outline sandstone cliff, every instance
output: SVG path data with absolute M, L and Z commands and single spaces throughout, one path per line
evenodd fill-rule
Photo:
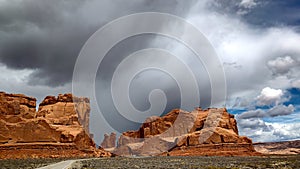
M 48 96 L 40 103 L 37 115 L 39 117 L 43 117 L 47 119 L 51 124 L 56 125 L 64 125 L 62 126 L 71 125 L 79 125 L 83 126 L 83 127 L 88 134 L 89 132 L 89 120 L 90 106 L 89 99 L 84 97 L 82 98 L 74 96 L 71 94 L 59 94 L 57 98 L 54 96 Z
M 82 98 L 76 97 L 70 94 L 59 95 L 57 98 L 53 96 L 47 96 L 41 103 L 37 112 L 36 111 L 36 100 L 37 99 L 18 94 L 7 94 L 1 91 L 0 96 L 0 147 L 1 151 L 0 158 L 23 158 L 24 153 L 31 157 L 50 157 L 55 156 L 60 157 L 78 155 L 106 156 L 110 154 L 100 150 L 96 150 L 94 141 L 90 137 L 88 132 L 89 116 L 90 107 L 88 98 Z M 18 149 L 18 151 L 11 153 L 12 149 Z M 43 149 L 47 149 L 43 155 Z M 24 158 L 28 158 L 25 154 Z
M 232 152 L 239 151 L 245 154 L 256 154 L 251 141 L 249 138 L 238 135 L 238 130 L 234 116 L 228 113 L 225 108 L 219 109 L 214 109 L 202 110 L 198 108 L 190 113 L 182 110 L 176 109 L 162 117 L 150 117 L 143 123 L 139 130 L 125 132 L 119 137 L 117 147 L 112 151 L 116 154 L 121 155 L 137 155 L 148 156 L 162 154 L 168 152 L 169 155 L 207 155 L 204 154 L 195 153 L 204 150 L 208 152 L 210 146 L 212 151 L 217 151 L 219 145 L 221 153 L 223 150 L 223 155 L 229 154 L 236 155 Z M 222 153 L 220 154 L 213 153 L 213 155 L 222 155 Z M 112 139 L 106 138 L 107 141 Z M 177 152 L 180 148 L 180 153 Z
M 101 147 L 105 149 L 108 148 L 114 148 L 116 145 L 116 134 L 114 133 L 109 134 L 111 135 L 105 134 L 104 135 L 104 139 L 102 143 L 101 142 Z

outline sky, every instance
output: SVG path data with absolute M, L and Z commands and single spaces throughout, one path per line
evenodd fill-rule
M 227 96 L 225 105 L 229 112 L 236 115 L 240 135 L 245 135 L 251 138 L 256 142 L 277 141 L 300 139 L 300 71 L 300 2 L 296 0 L 283 1 L 279 0 L 204 0 L 200 1 L 192 0 L 181 1 L 177 0 L 133 0 L 124 2 L 123 0 L 56 0 L 52 1 L 26 0 L 0 0 L 0 90 L 10 93 L 23 93 L 37 98 L 40 103 L 45 96 L 72 92 L 72 77 L 76 61 L 83 46 L 92 35 L 104 25 L 120 17 L 131 14 L 145 12 L 158 12 L 172 14 L 185 19 L 203 33 L 213 46 L 221 62 L 225 72 Z M 91 121 L 91 129 L 97 140 L 101 140 L 102 131 L 116 130 L 120 132 L 137 127 L 140 123 L 131 121 L 120 116 L 114 106 L 109 86 L 115 69 L 125 57 L 139 50 L 149 48 L 161 48 L 175 53 L 182 62 L 189 67 L 196 77 L 200 98 L 199 106 L 206 108 L 214 106 L 209 104 L 211 97 L 210 78 L 201 62 L 193 60 L 194 54 L 180 43 L 167 37 L 148 34 L 125 39 L 114 46 L 108 53 L 98 69 L 96 77 L 96 95 L 98 103 L 102 108 L 103 114 L 99 116 L 97 111 L 92 104 Z M 154 89 L 159 88 L 165 92 L 167 103 L 164 113 L 180 106 L 180 94 L 179 87 L 175 78 L 155 69 L 138 73 L 129 88 L 129 96 L 133 105 L 140 111 L 146 111 L 150 108 L 149 93 Z M 160 58 L 147 61 L 159 64 L 163 62 L 167 68 L 178 62 Z M 105 118 L 106 127 L 98 126 L 99 118 Z M 132 65 L 141 65 L 146 61 L 136 60 Z M 177 74 L 182 70 L 174 70 Z

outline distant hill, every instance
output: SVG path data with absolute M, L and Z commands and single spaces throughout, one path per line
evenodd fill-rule
M 285 154 L 283 155 L 292 154 L 300 154 L 300 140 L 297 140 L 293 141 L 289 141 L 277 142 L 259 143 L 255 143 L 253 144 L 256 151 L 257 151 L 264 154 Z

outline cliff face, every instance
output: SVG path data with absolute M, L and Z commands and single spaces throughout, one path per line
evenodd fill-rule
M 28 97 L 24 95 L 20 94 L 7 94 L 3 92 L 0 92 L 0 110 L 1 114 L 0 115 L 3 116 L 5 115 L 10 116 L 14 115 L 18 117 L 21 117 L 29 119 L 35 117 L 36 109 L 36 99 L 31 97 Z
M 240 150 L 250 153 L 255 152 L 252 145 L 252 141 L 248 137 L 239 136 L 236 121 L 233 115 L 229 114 L 224 108 L 220 109 L 214 109 L 202 110 L 199 108 L 191 112 L 187 112 L 182 110 L 176 109 L 162 117 L 150 117 L 143 123 L 139 130 L 125 132 L 119 137 L 117 146 L 114 151 L 115 154 L 124 155 L 155 155 L 162 154 L 170 150 L 169 154 L 174 155 L 184 155 L 183 147 L 187 151 L 194 152 L 190 149 L 199 149 L 195 152 L 200 151 L 199 146 L 203 149 L 203 145 L 206 145 L 206 150 L 210 145 L 213 151 L 215 151 L 214 147 L 226 144 L 223 151 L 227 150 L 232 152 Z M 180 148 L 181 154 L 176 151 Z M 189 153 L 189 155 L 193 155 L 193 153 Z
M 87 98 L 81 97 L 83 98 L 73 96 L 72 94 L 63 94 L 65 95 L 60 94 L 57 98 L 54 96 L 47 96 L 41 103 L 38 110 L 37 117 L 43 117 L 47 119 L 52 125 L 64 125 L 62 126 L 71 125 L 80 125 L 84 128 L 87 133 L 89 133 L 89 120 L 90 106 L 89 99 Z
M 70 94 L 59 95 L 58 97 L 51 96 L 47 96 L 40 105 L 38 110 L 36 113 L 36 100 L 37 99 L 18 94 L 8 94 L 1 92 L 0 95 L 0 148 L 1 150 L 0 157 L 5 158 L 5 150 L 9 150 L 8 147 L 30 147 L 38 145 L 43 149 L 43 145 L 48 149 L 54 149 L 52 155 L 66 151 L 65 156 L 68 156 L 67 151 L 72 150 L 72 153 L 79 155 L 82 154 L 81 150 L 89 151 L 91 155 L 109 155 L 109 153 L 105 154 L 105 152 L 101 150 L 101 152 L 96 152 L 95 143 L 89 136 L 88 129 L 90 105 L 89 104 L 89 99 L 85 98 L 74 97 Z M 40 154 L 41 150 L 34 153 L 27 154 L 39 157 L 48 157 L 52 153 Z M 55 151 L 56 147 L 58 147 L 63 150 L 61 152 Z M 18 154 L 14 152 L 16 158 L 19 158 Z
M 21 143 L 28 142 L 45 141 L 52 142 L 60 139 L 60 134 L 51 128 L 51 126 L 47 123 L 45 119 L 36 119 L 36 108 L 35 110 L 36 103 L 36 99 L 24 95 L 16 94 L 7 94 L 2 92 L 0 95 L 0 130 L 1 128 L 0 137 L 0 143 L 4 144 L 5 143 Z
M 101 147 L 105 149 L 108 148 L 114 148 L 116 145 L 116 134 L 114 133 L 109 134 L 111 135 L 105 134 L 104 135 L 104 139 L 102 143 L 101 142 Z
M 38 110 L 37 114 L 37 118 L 44 118 L 48 123 L 51 127 L 56 128 L 56 131 L 60 132 L 60 138 L 59 142 L 66 143 L 74 143 L 81 149 L 92 147 L 96 147 L 94 143 L 89 137 L 88 132 L 89 117 L 90 107 L 88 98 L 81 98 L 75 97 L 71 94 L 63 94 L 65 95 L 60 94 L 57 98 L 54 96 L 47 96 L 41 103 Z

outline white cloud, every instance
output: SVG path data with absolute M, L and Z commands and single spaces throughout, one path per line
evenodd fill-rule
M 290 71 L 289 75 L 290 76 L 272 73 L 267 63 L 278 59 L 278 56 L 288 56 L 293 59 L 300 55 L 300 49 L 298 45 L 300 42 L 300 34 L 293 30 L 293 28 L 285 27 L 259 28 L 254 28 L 242 21 L 238 18 L 208 11 L 206 11 L 197 15 L 196 14 L 189 17 L 188 20 L 196 26 L 210 41 L 215 48 L 221 60 L 225 64 L 224 68 L 227 81 L 229 99 L 234 101 L 237 97 L 246 98 L 253 97 L 253 94 L 265 87 L 286 89 L 290 87 L 292 79 L 300 79 L 300 75 L 294 66 L 295 71 Z M 282 57 L 286 59 L 283 59 L 288 61 L 288 57 Z
M 299 122 L 289 123 L 283 124 L 285 123 L 272 123 L 264 122 L 263 120 L 259 119 L 239 119 L 238 122 L 239 129 L 239 134 L 241 135 L 245 135 L 253 139 L 254 142 L 261 142 L 278 141 L 289 140 L 300 139 L 300 124 Z
M 293 79 L 288 76 L 284 75 L 278 75 L 280 76 L 276 76 L 272 79 L 268 80 L 268 82 L 266 82 L 266 86 L 270 86 L 275 88 L 284 89 L 289 89 L 291 86 L 291 80 Z
M 256 101 L 254 104 L 262 106 L 273 106 L 272 108 L 266 109 L 256 109 L 247 111 L 237 115 L 237 119 L 239 130 L 241 135 L 245 135 L 251 138 L 256 142 L 277 141 L 296 139 L 300 139 L 299 128 L 300 126 L 298 121 L 300 120 L 297 112 L 295 113 L 296 107 L 291 104 L 287 106 L 283 105 L 282 103 L 289 100 L 281 89 L 274 89 L 267 87 L 262 90 L 260 96 L 256 97 Z M 282 116 L 282 119 L 280 123 L 268 123 L 263 120 L 269 119 L 273 119 L 278 116 Z
M 270 69 L 271 69 L 274 74 L 285 74 L 289 72 L 292 68 L 298 65 L 298 62 L 291 57 L 290 56 L 286 56 L 284 57 L 279 57 L 273 60 L 268 61 L 267 64 Z
M 296 81 L 292 81 L 291 84 L 292 87 L 300 89 L 300 80 L 294 80 Z
M 274 124 L 270 124 L 274 127 L 274 132 L 273 134 L 277 136 L 280 140 L 295 139 L 299 139 L 300 137 L 300 123 L 282 124 L 284 123 L 272 123 Z
M 278 105 L 278 104 L 283 102 L 284 98 L 283 99 L 284 94 L 282 90 L 280 89 L 273 89 L 269 87 L 267 87 L 262 90 L 260 95 L 256 98 L 257 104 L 259 106 L 265 106 L 274 105 L 272 104 Z
M 0 65 L 0 91 L 3 91 L 9 93 L 19 93 L 34 97 L 38 99 L 38 103 L 42 101 L 47 95 L 58 95 L 58 93 L 66 93 L 71 91 L 71 86 L 70 84 L 66 84 L 63 86 L 56 87 L 54 88 L 46 86 L 42 86 L 38 85 L 34 86 L 27 85 L 28 81 L 28 77 L 34 70 L 29 69 L 19 70 L 9 69 L 5 66 L 1 64 Z
M 239 5 L 239 6 L 245 8 L 249 8 L 247 9 L 255 7 L 257 4 L 258 3 L 254 0 L 242 0 Z
M 9 69 L 5 66 L 0 63 L 0 80 L 2 84 L 7 81 L 7 82 L 16 83 L 25 83 L 28 81 L 26 80 L 31 73 L 35 71 L 28 69 L 19 70 Z
M 244 15 L 249 13 L 251 9 L 257 6 L 258 4 L 259 3 L 254 0 L 243 0 L 237 5 L 241 8 L 239 10 L 238 8 L 237 14 L 240 15 Z
M 300 55 L 300 34 L 296 32 L 293 28 L 283 26 L 279 27 L 259 28 L 255 28 L 236 17 L 221 14 L 204 10 L 200 10 L 203 12 L 189 17 L 189 21 L 196 25 L 212 43 L 225 66 L 224 67 L 227 81 L 228 95 L 230 106 L 245 108 L 253 108 L 247 113 L 243 114 L 244 119 L 237 116 L 239 128 L 242 135 L 250 136 L 255 141 L 268 141 L 285 140 L 297 138 L 300 134 L 282 137 L 278 135 L 285 130 L 290 131 L 293 133 L 299 132 L 299 128 L 291 124 L 287 127 L 283 127 L 281 131 L 277 124 L 269 123 L 264 122 L 263 117 L 288 116 L 295 116 L 293 105 L 285 106 L 282 103 L 289 100 L 284 91 L 292 86 L 291 81 L 295 79 L 300 79 L 300 74 L 296 71 L 295 58 Z M 245 14 L 257 6 L 261 2 L 244 0 L 239 5 L 241 14 Z M 261 106 L 269 106 L 273 108 L 265 110 L 254 110 L 258 103 Z M 263 89 L 258 97 L 256 93 L 262 89 Z M 294 86 L 298 83 L 294 82 Z
M 264 128 L 266 127 L 268 128 L 263 120 L 256 118 L 252 118 L 250 119 L 238 119 L 238 124 L 241 128 L 245 130 L 246 129 Z

